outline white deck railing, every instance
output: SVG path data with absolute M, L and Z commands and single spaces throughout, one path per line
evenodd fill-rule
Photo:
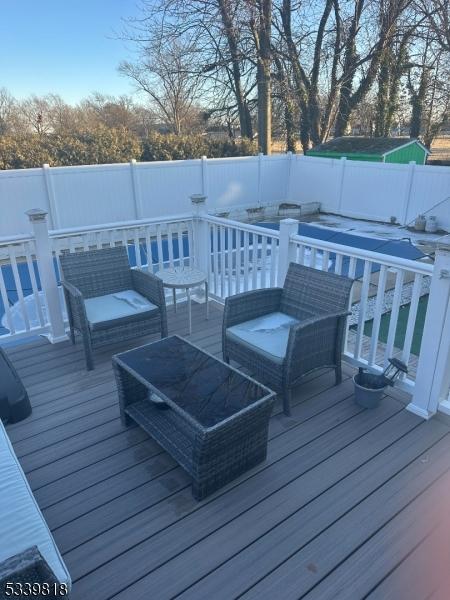
M 294 261 L 317 269 L 330 270 L 356 279 L 352 300 L 353 314 L 348 323 L 343 358 L 355 366 L 366 366 L 378 372 L 385 367 L 390 356 L 397 355 L 410 367 L 410 375 L 400 382 L 400 387 L 415 395 L 410 409 L 426 418 L 435 412 L 439 403 L 445 411 L 449 405 L 450 366 L 450 251 L 438 252 L 435 264 L 404 259 L 297 235 L 298 222 L 289 218 L 281 222 L 279 231 L 207 215 L 199 204 L 195 213 L 160 219 L 149 219 L 82 228 L 48 231 L 44 212 L 32 211 L 33 234 L 0 239 L 0 295 L 5 308 L 4 325 L 9 331 L 0 339 L 11 339 L 45 333 L 54 341 L 64 338 L 64 303 L 57 287 L 58 271 L 57 264 L 60 253 L 122 244 L 127 246 L 132 265 L 153 270 L 180 265 L 195 265 L 207 272 L 211 295 L 222 303 L 229 294 L 283 284 L 289 262 Z M 419 360 L 411 352 L 420 297 L 429 293 L 428 305 Z M 401 306 L 406 303 L 410 305 L 403 348 L 396 348 L 395 340 Z M 386 342 L 380 342 L 379 335 L 382 317 L 387 311 L 391 314 Z M 10 305 L 8 285 L 14 286 L 17 296 L 14 307 Z M 370 335 L 364 330 L 367 320 L 372 320 L 372 331 Z

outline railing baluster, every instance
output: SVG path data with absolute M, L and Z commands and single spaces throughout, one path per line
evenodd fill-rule
M 185 259 L 183 241 L 183 225 L 180 223 L 177 228 L 177 237 L 178 239 L 180 266 L 184 267 L 185 263 Z
M 412 341 L 415 329 L 416 320 L 422 285 L 423 276 L 420 274 L 416 274 L 414 280 L 409 312 L 402 356 L 402 361 L 408 364 L 410 358 Z
M 235 229 L 236 239 L 235 238 L 236 244 L 236 255 L 235 264 L 236 280 L 236 284 L 235 293 L 240 293 L 241 289 L 241 278 L 242 256 L 241 231 L 239 229 Z
M 193 239 L 192 222 L 187 222 L 186 224 L 187 228 L 188 244 L 188 250 L 189 266 L 192 267 L 194 266 L 194 262 L 193 249 Z
M 384 357 L 384 365 L 388 365 L 388 358 L 392 356 L 393 348 L 394 348 L 395 336 L 397 328 L 399 311 L 403 287 L 404 275 L 404 270 L 397 270 L 393 301 L 391 311 L 390 321 L 387 340 Z
M 252 289 L 254 290 L 258 288 L 257 280 L 258 272 L 259 272 L 258 265 L 258 260 L 259 248 L 258 235 L 253 233 L 253 240 L 252 263 Z
M 214 294 L 218 296 L 218 238 L 218 226 L 213 224 L 213 261 L 214 283 Z
M 298 255 L 297 258 L 297 262 L 302 265 L 306 264 L 305 263 L 305 246 L 302 244 L 301 244 L 297 246 Z
M 262 238 L 261 253 L 261 278 L 260 287 L 265 289 L 266 285 L 266 265 L 267 243 L 267 236 L 263 236 Z
M 233 232 L 234 230 L 230 228 L 226 228 L 227 236 L 227 258 L 228 280 L 228 295 L 233 295 Z
M 371 261 L 366 260 L 364 264 L 363 280 L 362 284 L 359 308 L 357 331 L 354 350 L 354 358 L 359 360 L 361 353 L 361 347 L 364 334 L 365 316 L 367 302 L 370 283 L 372 266 Z
M 350 278 L 354 279 L 356 270 L 356 258 L 350 256 L 348 275 Z M 346 324 L 346 330 L 344 336 L 344 342 L 343 347 L 345 353 L 347 350 L 348 344 L 348 340 L 350 328 L 350 318 L 348 318 Z M 351 289 L 349 300 L 349 310 L 351 310 L 353 302 L 354 291 L 355 285 L 353 285 Z
M 249 287 L 249 235 L 248 231 L 244 231 L 244 268 L 243 272 L 244 284 L 244 291 L 248 291 Z
M 167 227 L 168 252 L 169 260 L 169 267 L 172 268 L 174 267 L 173 246 L 173 241 L 172 228 L 171 224 L 168 224 Z M 178 260 L 179 266 L 180 264 L 180 251 Z M 179 244 L 179 239 L 178 241 L 178 246 Z
M 42 327 L 45 325 L 45 322 L 43 314 L 36 278 L 32 256 L 33 252 L 32 253 L 31 242 L 25 242 L 24 247 L 26 260 L 30 278 L 36 309 L 37 314 L 39 322 Z
M 139 232 L 136 228 L 134 235 L 134 237 L 133 241 L 135 250 L 136 262 L 136 266 L 140 269 L 142 266 L 141 256 L 140 249 L 140 241 Z
M 207 263 L 208 267 L 208 284 L 211 290 L 213 279 L 213 254 L 212 250 L 213 238 L 213 225 L 207 223 L 207 243 L 208 259 Z
M 153 258 L 152 247 L 150 231 L 150 227 L 148 225 L 145 229 L 145 244 L 146 248 L 147 264 L 147 268 L 149 272 L 149 273 L 153 273 Z
M 368 359 L 369 365 L 373 365 L 376 360 L 376 354 L 378 346 L 378 340 L 381 318 L 385 301 L 385 292 L 387 273 L 387 267 L 382 264 L 380 271 L 378 281 L 378 285 L 372 330 L 369 357 Z
M 22 285 L 19 274 L 17 264 L 17 259 L 16 254 L 17 246 L 10 246 L 10 255 L 11 265 L 14 283 L 17 291 L 21 314 L 24 320 L 25 328 L 26 331 L 30 331 L 30 323 L 29 318 L 24 299 Z
M 10 309 L 9 300 L 5 283 L 4 278 L 3 269 L 0 264 L 0 293 L 3 303 L 5 311 L 7 323 L 11 335 L 15 334 L 16 332 L 13 320 Z M 6 247 L 9 253 L 10 247 Z
M 275 237 L 271 237 L 270 250 L 270 286 L 273 287 L 275 286 L 276 278 L 276 268 L 278 260 L 277 251 L 278 245 L 278 241 Z
M 335 265 L 335 273 L 339 275 L 343 274 L 342 273 L 342 268 L 343 258 L 342 254 L 336 254 Z
M 310 252 L 310 261 L 309 266 L 313 268 L 316 268 L 317 248 L 311 247 Z
M 226 298 L 225 285 L 225 230 L 223 226 L 220 226 L 220 278 L 221 294 L 221 298 Z
M 161 225 L 157 224 L 156 228 L 157 238 L 157 242 L 158 262 L 159 270 L 161 270 L 164 268 L 163 257 L 162 239 L 161 232 Z

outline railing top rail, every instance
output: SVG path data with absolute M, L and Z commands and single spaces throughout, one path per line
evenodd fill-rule
M 376 252 L 363 249 L 355 248 L 346 245 L 329 242 L 305 236 L 297 235 L 292 235 L 290 240 L 296 243 L 310 246 L 314 248 L 326 251 L 339 253 L 352 258 L 367 260 L 389 267 L 399 268 L 425 275 L 432 275 L 434 268 L 433 264 L 421 262 L 414 260 Z
M 154 224 L 176 223 L 190 221 L 194 218 L 191 212 L 186 214 L 163 217 L 159 217 L 137 220 L 109 223 L 97 225 L 79 227 L 62 229 L 49 231 L 49 236 L 52 238 L 57 238 L 75 235 L 80 235 L 86 233 L 103 231 L 108 230 L 121 230 L 141 227 Z
M 19 234 L 17 235 L 0 237 L 0 246 L 26 242 L 26 241 L 30 241 L 34 239 L 32 235 L 30 234 Z
M 215 224 L 222 225 L 233 228 L 248 232 L 271 237 L 278 239 L 280 235 L 278 230 L 276 230 L 229 219 L 210 215 L 202 215 L 201 219 L 202 218 L 206 221 Z

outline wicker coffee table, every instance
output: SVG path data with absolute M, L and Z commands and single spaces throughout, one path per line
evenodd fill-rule
M 268 426 L 275 396 L 274 392 L 180 337 L 172 336 L 114 356 L 113 365 L 118 387 L 121 419 L 125 426 L 135 422 L 140 426 L 171 454 L 174 459 L 192 476 L 192 494 L 198 501 L 265 459 L 267 451 Z

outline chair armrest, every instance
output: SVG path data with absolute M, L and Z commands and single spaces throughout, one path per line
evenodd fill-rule
M 83 295 L 81 291 L 75 286 L 69 282 L 63 280 L 62 279 L 61 284 L 63 287 L 69 294 L 75 298 L 79 298 L 83 299 Z
M 223 324 L 225 329 L 232 326 L 258 317 L 279 310 L 282 292 L 282 288 L 269 288 L 240 293 L 226 298 L 225 303 Z
M 61 284 L 63 288 L 70 325 L 80 330 L 83 328 L 88 327 L 88 323 L 83 295 L 81 291 L 75 286 L 69 282 L 62 280 Z
M 346 318 L 352 313 L 348 311 L 341 311 L 334 313 L 327 313 L 307 319 L 295 325 L 291 326 L 289 336 L 284 367 L 288 369 L 291 363 L 301 364 L 304 373 L 320 366 L 336 364 L 340 356 Z
M 165 298 L 162 280 L 152 274 L 136 269 L 131 269 L 133 288 L 140 294 L 159 307 L 165 306 Z

